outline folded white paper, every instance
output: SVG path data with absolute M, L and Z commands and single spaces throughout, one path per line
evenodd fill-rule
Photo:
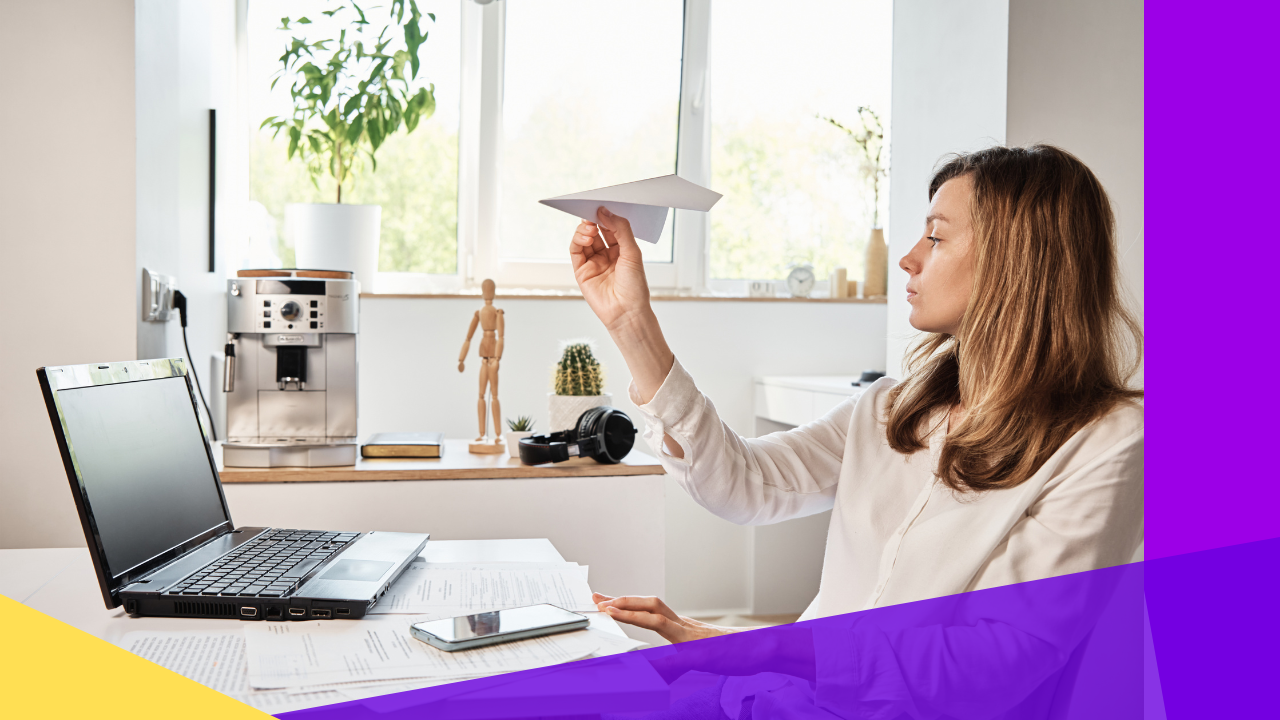
M 661 236 L 669 208 L 708 212 L 722 195 L 673 174 L 541 200 L 540 203 L 592 222 L 596 221 L 598 208 L 603 206 L 613 213 L 627 219 L 636 238 L 656 244 Z

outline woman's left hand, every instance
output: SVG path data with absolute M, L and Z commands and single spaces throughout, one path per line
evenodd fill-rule
M 593 592 L 593 599 L 600 611 L 621 622 L 654 631 L 671 643 L 675 643 L 728 634 L 737 630 L 704 623 L 676 614 L 660 598 L 631 596 L 613 597 Z

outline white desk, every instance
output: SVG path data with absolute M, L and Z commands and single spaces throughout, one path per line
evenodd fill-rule
M 87 548 L 55 549 L 0 549 L 0 593 L 90 634 L 113 643 L 132 630 L 193 631 L 228 628 L 243 622 L 239 620 L 180 618 L 129 618 L 122 609 L 108 610 L 104 607 Z M 544 688 L 536 675 L 511 683 L 494 693 L 472 698 L 465 695 L 431 705 L 433 714 L 459 718 L 487 716 L 486 707 L 495 700 L 510 704 L 512 695 L 527 707 L 545 708 L 547 715 L 563 715 L 568 708 L 575 714 L 639 709 L 654 710 L 665 708 L 670 693 L 665 683 L 644 661 L 621 659 L 622 665 L 590 669 L 607 680 L 622 677 L 631 691 L 624 697 L 610 696 L 607 683 L 566 696 Z M 565 562 L 548 539 L 512 539 L 506 540 L 430 541 L 421 555 L 431 562 Z M 590 612 L 591 626 L 613 634 L 624 635 L 620 626 L 609 616 Z M 412 705 L 412 698 L 394 701 Z
M 0 549 L 0 593 L 23 604 L 104 640 L 115 642 L 128 632 L 138 630 L 166 631 L 179 630 L 224 629 L 240 620 L 185 618 L 128 618 L 122 607 L 111 610 L 105 609 L 87 548 L 62 548 L 58 549 Z M 514 540 L 429 541 L 422 554 L 430 562 L 564 562 L 564 558 L 547 539 Z M 591 626 L 619 635 L 624 634 L 620 626 L 609 616 L 591 612 Z

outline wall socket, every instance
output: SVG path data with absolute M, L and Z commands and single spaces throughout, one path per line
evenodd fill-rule
M 166 322 L 170 319 L 173 308 L 173 296 L 176 285 L 174 276 L 155 273 L 143 267 L 142 278 L 142 320 L 153 322 Z

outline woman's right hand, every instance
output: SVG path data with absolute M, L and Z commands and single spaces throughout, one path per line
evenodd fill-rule
M 651 311 L 647 282 L 645 275 L 642 255 L 627 219 L 613 214 L 604 207 L 599 207 L 596 222 L 582 221 L 573 236 L 570 251 L 575 278 L 588 304 L 610 332 L 614 333 L 633 319 L 647 316 Z
M 582 221 L 573 237 L 570 250 L 575 277 L 586 301 L 605 326 L 626 361 L 636 387 L 640 404 L 649 403 L 674 365 L 674 356 L 667 345 L 651 305 L 642 256 L 628 221 L 600 206 L 596 223 Z M 679 448 L 675 441 L 668 440 L 668 448 Z M 683 457 L 682 449 L 671 451 L 677 457 Z

